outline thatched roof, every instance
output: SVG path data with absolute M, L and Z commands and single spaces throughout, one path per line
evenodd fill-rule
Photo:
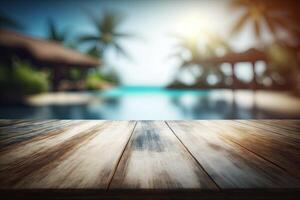
M 214 63 L 218 64 L 225 63 L 229 63 L 248 62 L 255 62 L 261 60 L 267 61 L 267 56 L 265 53 L 254 48 L 251 48 L 246 51 L 237 53 L 233 52 L 232 52 L 220 57 L 213 57 L 203 60 L 202 60 L 199 62 L 206 63 Z
M 21 58 L 28 59 L 34 63 L 40 66 L 59 67 L 96 67 L 101 63 L 97 60 L 87 55 L 77 52 L 74 50 L 64 47 L 56 42 L 52 42 L 34 38 L 10 31 L 6 30 L 0 29 L 0 53 L 3 58 L 10 56 L 15 55 Z

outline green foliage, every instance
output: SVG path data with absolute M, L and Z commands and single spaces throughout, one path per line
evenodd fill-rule
M 93 73 L 94 74 L 89 74 L 87 77 L 86 81 L 86 85 L 87 89 L 92 90 L 96 90 L 101 89 L 103 85 L 105 82 L 99 74 Z
M 59 29 L 57 24 L 52 18 L 48 19 L 48 24 L 47 39 L 50 41 L 52 41 L 60 44 L 67 48 L 72 49 L 78 51 L 78 47 L 76 42 L 75 42 L 70 39 L 70 35 L 72 31 L 73 30 L 69 27 L 65 27 L 61 29 Z
M 262 39 L 263 32 L 265 27 L 271 33 L 276 40 L 281 40 L 278 36 L 283 30 L 291 36 L 295 36 L 296 40 L 298 38 L 300 33 L 298 24 L 299 20 L 299 14 L 298 9 L 300 5 L 299 1 L 294 1 L 270 0 L 233 0 L 229 6 L 234 10 L 243 11 L 242 15 L 238 18 L 233 27 L 231 31 L 232 35 L 234 35 L 240 32 L 247 26 L 252 23 L 253 30 L 255 35 L 257 39 Z
M 81 74 L 81 70 L 78 68 L 71 68 L 70 70 L 70 74 L 69 74 L 71 79 L 74 80 L 80 80 L 82 76 Z
M 269 69 L 275 72 L 282 73 L 286 73 L 290 71 L 294 64 L 296 66 L 297 58 L 293 56 L 293 52 L 289 51 L 289 49 L 279 44 L 275 43 L 272 43 L 266 50 L 266 51 L 268 58 Z
M 97 31 L 97 34 L 86 34 L 80 37 L 79 40 L 80 43 L 87 43 L 92 44 L 92 48 L 88 50 L 88 54 L 94 56 L 92 57 L 98 56 L 98 58 L 103 58 L 103 54 L 109 49 L 113 49 L 118 55 L 126 56 L 124 57 L 129 58 L 129 56 L 125 50 L 120 43 L 120 40 L 130 38 L 135 36 L 133 34 L 120 31 L 119 28 L 123 21 L 124 17 L 118 13 L 114 12 L 106 12 L 100 17 L 92 15 L 90 16 L 93 23 Z
M 25 95 L 34 94 L 35 94 L 47 91 L 49 87 L 49 82 L 48 84 L 47 76 L 43 73 L 33 69 L 28 63 L 20 61 L 14 61 L 13 66 L 9 68 L 5 66 L 0 66 L 0 91 L 5 94 Z
M 99 74 L 101 77 L 101 78 L 110 83 L 114 85 L 116 85 L 120 84 L 120 80 L 118 75 L 114 70 L 110 69 L 110 70 L 103 72 L 99 72 Z
M 189 70 L 193 76 L 194 71 L 190 70 L 196 66 L 202 72 L 196 75 L 194 75 L 196 79 L 194 84 L 203 86 L 204 85 L 209 85 L 206 82 L 207 76 L 210 74 L 215 74 L 221 77 L 224 77 L 218 65 L 217 64 L 202 62 L 209 58 L 221 56 L 233 51 L 232 50 L 231 47 L 227 41 L 217 34 L 212 33 L 207 31 L 206 35 L 208 40 L 205 42 L 202 41 L 200 37 L 194 37 L 192 38 L 184 36 L 178 35 L 174 35 L 177 42 L 175 49 L 176 51 L 174 55 L 178 58 L 181 62 L 179 66 L 177 75 L 172 85 L 184 84 L 179 82 L 181 81 L 176 80 L 184 70 Z
M 103 72 L 97 71 L 89 74 L 86 79 L 86 87 L 91 90 L 94 90 L 101 89 L 108 85 L 118 85 L 120 81 L 119 82 L 119 78 L 117 75 L 114 71 L 111 70 L 107 72 Z

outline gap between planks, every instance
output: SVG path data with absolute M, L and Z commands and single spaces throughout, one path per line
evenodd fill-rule
M 106 191 L 108 191 L 109 190 L 114 176 L 120 163 L 122 157 L 129 143 L 136 128 L 138 122 L 136 120 L 135 123 L 129 138 L 125 146 L 124 147 L 120 156 L 115 167 L 111 176 L 109 180 L 109 182 L 107 186 Z
M 182 141 L 177 135 L 175 132 L 168 123 L 167 121 L 164 121 L 171 131 L 179 141 L 182 145 L 185 150 L 189 153 L 194 160 L 200 167 L 211 180 L 215 185 L 220 192 L 221 190 L 221 188 L 210 175 L 205 169 L 202 165 L 196 158 L 192 153 L 186 146 Z

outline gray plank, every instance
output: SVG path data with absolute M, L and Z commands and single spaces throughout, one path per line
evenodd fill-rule
M 0 188 L 19 188 L 17 189 L 40 188 L 54 189 L 63 188 L 89 188 L 106 189 L 119 159 L 136 123 L 124 121 L 120 122 L 106 121 L 95 121 L 86 121 L 76 126 L 72 126 L 67 130 L 51 136 L 39 139 L 35 138 L 30 142 L 25 144 L 20 143 L 15 145 L 11 145 L 3 151 L 0 151 Z
M 195 189 L 218 189 L 212 181 L 193 158 L 163 121 L 147 121 L 143 122 L 138 122 L 137 126 L 121 159 L 109 189 L 180 189 L 184 188 Z
M 33 122 L 25 128 L 15 127 L 8 127 L 4 130 L 0 130 L 0 149 L 12 144 L 13 144 L 26 141 L 31 139 L 35 137 L 41 136 L 45 134 L 49 134 L 49 132 L 56 132 L 60 130 L 62 131 L 66 130 L 69 126 L 75 125 L 82 122 L 82 120 L 58 120 L 56 121 L 46 121 L 45 123 L 41 124 L 36 124 Z
M 210 127 L 219 125 L 213 123 L 213 122 L 208 125 L 204 125 L 195 121 L 169 121 L 168 123 L 170 127 L 187 148 L 202 165 L 207 172 L 222 189 L 247 188 L 299 188 L 300 184 L 298 180 L 294 178 L 278 167 L 267 161 L 259 157 L 237 144 L 227 140 Z

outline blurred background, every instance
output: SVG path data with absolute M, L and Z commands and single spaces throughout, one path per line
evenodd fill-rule
M 131 0 L 116 1 L 102 0 L 42 0 L 1 0 L 0 5 L 0 118 L 41 119 L 132 119 L 147 120 L 170 119 L 247 119 L 300 118 L 300 24 L 299 1 L 289 0 L 188 0 L 184 1 L 168 0 L 161 1 Z

